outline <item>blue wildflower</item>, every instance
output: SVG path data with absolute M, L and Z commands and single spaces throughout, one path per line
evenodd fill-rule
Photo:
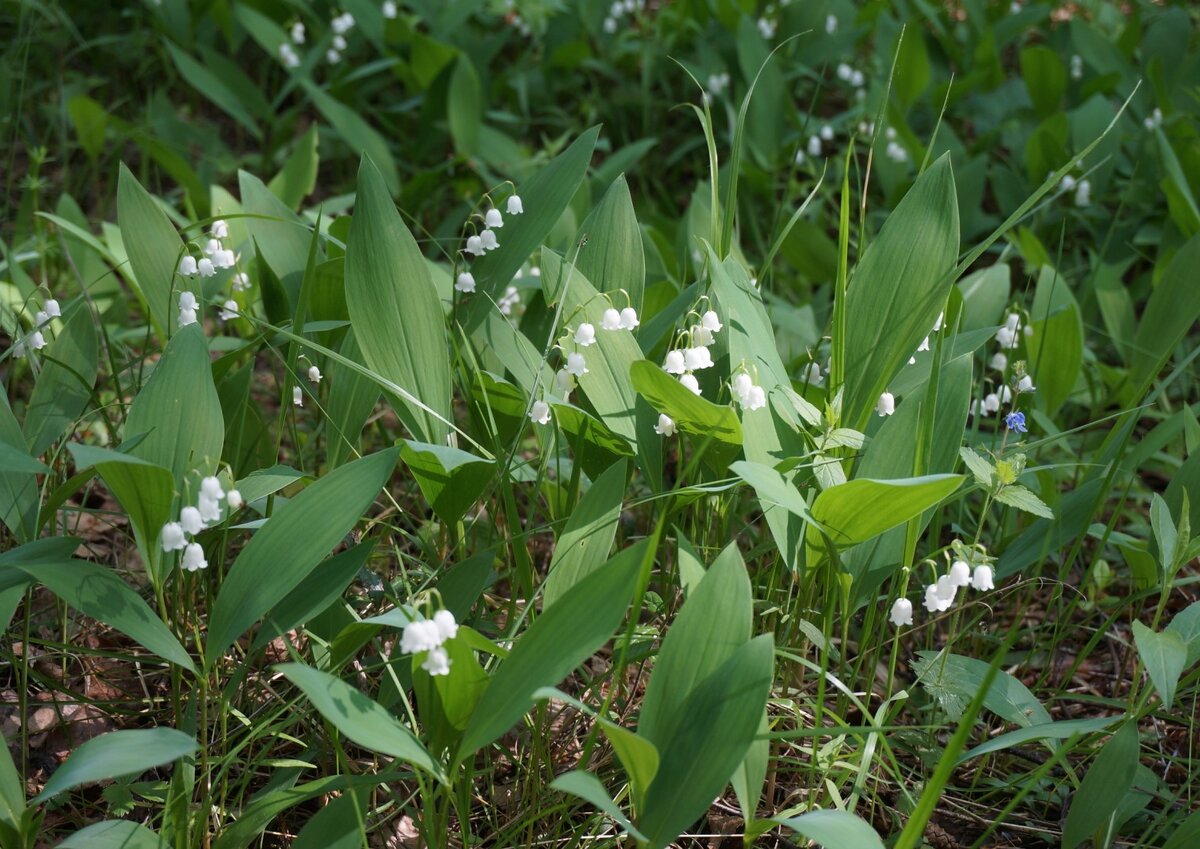
M 1024 413 L 1020 412 L 1012 412 L 1005 416 L 1005 423 L 1006 427 L 1018 433 L 1027 433 L 1026 421 Z

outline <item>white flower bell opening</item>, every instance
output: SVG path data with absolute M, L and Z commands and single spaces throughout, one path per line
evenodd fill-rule
M 878 416 L 882 417 L 892 415 L 895 411 L 895 399 L 891 392 L 883 392 L 879 398 L 875 409 Z
M 494 250 L 500 247 L 497 237 L 494 231 L 490 229 L 485 229 L 480 235 L 481 243 L 483 248 L 488 251 Z
M 577 377 L 589 373 L 584 356 L 577 352 L 573 352 L 568 355 L 565 369 L 571 375 Z
M 426 659 L 422 663 L 420 667 L 432 676 L 439 676 L 448 675 L 450 671 L 450 660 L 447 651 L 443 648 L 437 647 L 429 651 Z
M 549 423 L 550 419 L 550 406 L 544 401 L 539 400 L 534 402 L 530 411 L 530 418 L 534 423 L 544 425 Z
M 984 564 L 976 567 L 971 580 L 971 587 L 978 591 L 988 591 L 994 589 L 993 576 L 993 572 L 990 566 Z
M 626 307 L 620 311 L 619 328 L 632 331 L 638 327 L 640 323 L 636 310 L 631 307 Z
M 682 350 L 672 350 L 667 352 L 665 359 L 664 370 L 671 374 L 679 375 L 684 374 L 687 370 L 685 352 Z
M 681 384 L 691 391 L 694 394 L 699 396 L 702 392 L 697 379 L 694 375 L 690 374 L 683 374 L 679 379 Z
M 609 331 L 621 330 L 621 315 L 615 308 L 609 308 L 604 311 L 601 322 L 601 329 Z
M 488 228 L 503 228 L 503 218 L 501 212 L 495 208 L 490 208 L 485 215 L 485 226 Z
M 906 626 L 911 626 L 913 623 L 913 606 L 910 600 L 906 598 L 899 598 L 892 605 L 889 618 L 892 625 L 897 627 Z
M 292 394 L 293 405 L 297 407 L 303 407 L 303 392 L 300 386 L 297 385 L 293 387 Z
M 186 571 L 193 572 L 206 569 L 208 565 L 204 555 L 203 548 L 197 543 L 189 543 L 185 549 L 181 564 L 181 568 Z
M 596 343 L 596 332 L 593 324 L 585 322 L 580 324 L 573 337 L 575 343 L 582 347 L 587 347 Z
M 307 377 L 310 382 L 314 384 L 319 384 L 323 377 L 318 366 L 314 364 L 309 367 L 307 371 Z
M 184 255 L 180 261 L 178 272 L 181 276 L 189 277 L 194 276 L 198 273 L 197 261 L 192 255 Z
M 467 294 L 476 292 L 476 282 L 473 276 L 470 272 L 462 272 L 457 277 L 454 288 L 458 292 Z
M 482 239 L 479 235 L 473 235 L 468 238 L 465 250 L 468 253 L 477 256 L 482 256 L 485 252 Z
M 184 549 L 187 544 L 185 533 L 182 525 L 178 522 L 168 522 L 163 527 L 161 533 L 161 545 L 164 552 L 176 551 Z
M 677 431 L 674 420 L 665 414 L 659 413 L 658 422 L 654 429 L 657 434 L 667 437 L 675 435 Z
M 521 197 L 515 194 L 508 198 L 506 206 L 506 212 L 510 215 L 519 215 L 524 213 L 523 205 Z

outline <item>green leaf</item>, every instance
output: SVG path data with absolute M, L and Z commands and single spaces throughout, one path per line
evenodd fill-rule
M 305 78 L 301 84 L 317 109 L 328 120 L 335 130 L 354 152 L 371 161 L 378 170 L 378 175 L 392 196 L 400 193 L 400 179 L 386 139 L 352 108 L 348 107 Z
M 995 484 L 995 469 L 991 463 L 972 449 L 964 446 L 959 449 L 959 455 L 973 475 L 979 485 L 990 491 Z
M 37 536 L 40 495 L 36 474 L 30 471 L 25 472 L 0 470 L 0 517 L 19 542 L 28 542 Z M 20 426 L 12 412 L 6 393 L 0 393 L 0 442 L 12 456 L 23 456 L 36 463 L 27 453 L 27 443 Z M 24 463 L 20 460 L 12 459 L 13 464 Z
M 1032 514 L 1049 519 L 1054 519 L 1054 513 L 1038 496 L 1024 486 L 1016 485 L 1006 485 L 995 495 L 995 499 L 1000 502 Z
M 359 169 L 357 201 L 347 245 L 345 273 L 346 298 L 356 336 L 367 366 L 413 395 L 398 400 L 396 411 L 410 431 L 425 443 L 445 444 L 452 415 L 450 365 L 443 311 L 426 263 L 385 188 L 381 176 L 370 159 L 364 158 Z
M 6 745 L 0 753 L 0 834 L 6 841 L 6 845 L 19 845 L 17 839 L 26 810 L 24 785 L 9 750 Z
M 30 456 L 28 452 L 6 442 L 0 442 L 0 473 L 10 473 L 24 476 L 48 473 L 50 469 L 44 464 Z
M 335 469 L 356 453 L 362 429 L 380 397 L 380 387 L 371 379 L 350 369 L 343 369 L 337 382 L 333 382 L 326 403 L 329 433 L 328 450 L 328 466 Z M 353 329 L 346 334 L 340 349 L 341 355 L 357 362 L 363 360 Z
M 589 214 L 580 229 L 589 238 L 586 247 L 580 251 L 577 264 L 580 271 L 598 291 L 609 293 L 623 300 L 625 296 L 618 294 L 621 289 L 628 295 L 630 305 L 641 314 L 645 276 L 645 260 L 641 235 L 627 182 L 623 173 L 610 185 L 600 202 Z
M 92 824 L 74 833 L 59 843 L 57 849 L 166 849 L 169 844 L 159 835 L 145 826 L 126 820 L 110 820 Z
M 680 711 L 688 720 L 676 726 L 661 751 L 659 769 L 647 793 L 640 825 L 652 849 L 662 849 L 699 818 L 727 784 L 754 740 L 770 689 L 773 667 L 773 642 L 770 635 L 763 635 L 744 644 L 692 690 Z
M 441 767 L 430 755 L 411 731 L 375 701 L 336 677 L 299 663 L 287 663 L 275 667 L 286 677 L 301 689 L 319 713 L 350 740 L 369 750 L 388 755 L 420 768 L 445 784 L 446 777 Z
M 1176 635 L 1183 641 L 1187 653 L 1185 669 L 1200 661 L 1200 602 L 1195 602 L 1176 614 L 1164 631 Z
M 1178 533 L 1167 502 L 1157 493 L 1152 493 L 1150 513 L 1151 524 L 1158 549 L 1158 556 L 1160 568 L 1164 575 L 1169 575 L 1174 566 L 1178 542 Z
M 807 531 L 807 542 L 810 548 L 822 549 L 821 528 L 839 548 L 864 542 L 923 513 L 951 495 L 962 484 L 963 476 L 942 474 L 890 480 L 857 479 L 823 490 L 812 503 L 811 514 L 818 525 L 810 524 Z
M 610 817 L 627 833 L 642 841 L 646 839 L 644 835 L 636 829 L 609 795 L 601 782 L 593 774 L 580 770 L 573 770 L 556 777 L 550 785 L 551 789 L 576 796 L 588 802 Z
M 89 157 L 94 160 L 102 153 L 105 145 L 105 134 L 109 119 L 109 113 L 100 103 L 84 94 L 77 94 L 67 99 L 66 106 L 68 115 L 74 127 L 81 146 Z
M 556 541 L 554 552 L 543 588 L 543 609 L 548 609 L 584 578 L 603 566 L 607 559 L 616 535 L 627 477 L 627 463 L 623 460 L 615 463 L 596 479 L 577 505 Z
M 177 264 L 183 252 L 183 244 L 177 231 L 153 197 L 143 187 L 123 163 L 120 167 L 117 196 L 118 223 L 137 291 L 149 310 L 149 317 L 159 334 L 164 336 L 173 325 L 174 305 L 172 295 Z
M 985 754 L 1010 748 L 1033 740 L 1054 739 L 1066 739 L 1076 736 L 1101 731 L 1116 723 L 1125 719 L 1125 714 L 1113 716 L 1057 721 L 1026 726 L 991 738 L 978 746 L 960 755 L 957 762 L 960 764 Z
M 373 454 L 334 470 L 279 508 L 255 534 L 237 558 L 225 579 L 211 613 L 205 656 L 210 665 L 251 626 L 280 602 L 308 576 L 321 560 L 351 529 L 372 503 L 395 467 L 399 449 L 393 448 Z
M 63 562 L 28 562 L 21 560 L 11 564 L 49 589 L 66 603 L 96 620 L 112 627 L 130 637 L 157 655 L 190 671 L 195 671 L 192 659 L 169 629 L 137 593 L 109 569 L 86 561 L 74 560 Z
M 1110 823 L 1127 791 L 1132 784 L 1138 764 L 1139 742 L 1136 722 L 1130 721 L 1125 723 L 1101 749 L 1072 800 L 1063 829 L 1062 849 L 1075 849 L 1092 835 Z
M 1163 846 L 1163 849 L 1191 849 L 1200 843 L 1200 810 L 1196 810 L 1181 822 Z
M 1187 648 L 1183 640 L 1178 634 L 1167 631 L 1156 633 L 1139 621 L 1134 621 L 1132 628 L 1135 642 L 1138 652 L 1162 701 L 1162 708 L 1169 709 L 1172 705 L 1179 679 L 1184 669 L 1187 658 Z
M 921 684 L 953 719 L 957 720 L 986 680 L 990 664 L 949 652 L 917 651 L 918 659 L 913 662 L 913 667 Z M 983 701 L 984 707 L 1006 720 L 1024 726 L 1048 724 L 1052 721 L 1048 712 L 1025 685 L 1002 670 L 998 670 Z
M 693 393 L 659 366 L 645 360 L 633 362 L 630 372 L 634 388 L 654 409 L 667 415 L 674 420 L 680 430 L 699 437 L 711 437 L 733 446 L 741 446 L 743 437 L 741 424 L 735 412 L 727 405 L 719 405 Z
M 879 398 L 932 327 L 949 294 L 959 247 L 959 231 L 957 197 L 948 153 L 942 156 L 922 174 L 888 218 L 879 234 L 867 248 L 849 282 L 845 301 L 846 339 L 834 341 L 834 351 L 843 350 L 845 387 L 843 425 L 863 431 Z
M 782 474 L 770 466 L 747 461 L 738 461 L 729 466 L 731 472 L 739 476 L 755 489 L 764 513 L 774 506 L 779 506 L 801 519 L 813 521 L 807 503 L 798 489 Z
M 450 79 L 447 97 L 447 117 L 451 135 L 457 152 L 460 156 L 469 157 L 478 151 L 480 127 L 483 117 L 483 98 L 479 79 L 472 62 L 465 54 L 460 54 Z
M 557 684 L 607 641 L 622 620 L 631 598 L 644 561 L 653 556 L 646 540 L 620 552 L 601 568 L 574 585 L 554 606 L 540 615 L 516 643 L 509 657 L 501 664 L 484 693 L 465 731 L 455 761 L 460 762 L 508 731 L 535 703 L 534 693 L 540 688 Z
M 1056 51 L 1044 45 L 1029 45 L 1020 51 L 1020 66 L 1025 85 L 1035 109 L 1040 117 L 1045 118 L 1057 112 L 1061 107 L 1061 103 L 1066 87 L 1066 70 L 1062 60 Z
M 238 178 L 241 203 L 248 217 L 243 221 L 261 262 L 265 262 L 277 278 L 289 300 L 288 307 L 278 319 L 290 318 L 298 302 L 302 277 L 305 269 L 313 235 L 311 226 L 303 221 L 258 178 L 244 171 L 238 171 Z M 264 280 L 264 299 L 269 294 Z M 277 309 L 270 309 L 268 315 L 275 314 Z
M 745 565 L 736 544 L 732 542 L 717 558 L 683 605 L 664 638 L 647 685 L 640 713 L 638 732 L 661 752 L 680 726 L 691 721 L 683 709 L 694 689 L 749 640 L 751 633 L 752 591 Z
M 129 775 L 136 775 L 156 767 L 167 764 L 192 753 L 198 748 L 196 741 L 183 732 L 168 728 L 120 730 L 103 734 L 81 744 L 51 776 L 42 791 L 31 802 L 37 804 L 73 788 L 100 780 Z
M 299 208 L 303 201 L 315 188 L 319 162 L 318 143 L 318 126 L 314 123 L 296 143 L 292 153 L 277 174 L 267 184 L 270 191 L 278 197 L 288 208 L 295 210 Z
M 292 849 L 358 849 L 364 844 L 364 831 L 367 814 L 367 806 L 361 793 L 349 792 L 333 798 L 305 823 L 292 844 Z
M 1195 269 L 1200 266 L 1200 234 L 1194 236 L 1178 251 L 1153 289 L 1140 320 L 1132 348 L 1129 376 L 1129 396 L 1135 403 L 1141 400 L 1154 378 L 1163 367 L 1200 314 L 1200 287 L 1195 285 Z
M 201 326 L 196 324 L 181 329 L 171 340 L 147 382 L 137 394 L 125 422 L 124 433 L 128 436 L 145 434 L 145 438 L 129 451 L 133 455 L 169 469 L 178 483 L 192 468 L 211 475 L 221 458 L 224 436 L 224 425 L 220 404 L 212 378 L 208 346 Z
M 884 845 L 877 832 L 867 822 L 848 812 L 836 810 L 817 810 L 791 818 L 775 818 L 771 820 L 791 829 L 807 839 L 829 849 L 883 849 Z
M 24 425 L 24 431 L 32 455 L 38 456 L 69 431 L 90 401 L 98 370 L 98 343 L 92 313 L 81 303 L 73 310 L 56 337 L 44 350 L 44 366 L 29 400 Z
M 401 457 L 412 472 L 423 494 L 437 515 L 448 524 L 455 525 L 478 499 L 496 474 L 496 463 L 450 446 L 436 445 L 409 440 L 402 446 Z
M 257 123 L 240 99 L 239 95 L 203 64 L 182 50 L 169 40 L 164 38 L 165 45 L 176 67 L 189 84 L 246 129 L 254 139 L 261 140 L 262 135 Z
M 1078 305 L 1065 279 L 1052 267 L 1044 267 L 1039 275 L 1032 311 L 1033 320 L 1030 326 L 1034 334 L 1026 341 L 1033 377 L 1037 386 L 1036 403 L 1049 415 L 1054 416 L 1074 389 L 1080 373 L 1083 356 L 1084 341 L 1083 326 Z

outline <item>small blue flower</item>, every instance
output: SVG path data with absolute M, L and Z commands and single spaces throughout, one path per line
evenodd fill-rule
M 1006 427 L 1019 433 L 1027 433 L 1026 421 L 1024 413 L 1020 412 L 1014 412 L 1006 415 L 1005 420 Z

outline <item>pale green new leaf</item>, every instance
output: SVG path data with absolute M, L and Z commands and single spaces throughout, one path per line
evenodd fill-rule
M 194 739 L 182 732 L 171 728 L 115 730 L 80 744 L 52 775 L 41 792 L 31 801 L 36 804 L 51 798 L 67 790 L 103 779 L 139 774 L 153 768 L 169 763 L 194 752 L 198 747 Z
M 72 834 L 58 844 L 57 849 L 165 849 L 169 844 L 158 834 L 146 827 L 135 822 L 126 820 L 108 820 L 90 825 Z
M 141 185 L 122 162 L 118 183 L 117 200 L 118 221 L 122 239 L 137 288 L 149 311 L 149 317 L 160 335 L 164 336 L 173 325 L 173 307 L 172 298 L 174 275 L 183 250 L 182 240 L 167 216 L 154 199 Z
M 775 818 L 773 821 L 785 826 L 826 849 L 883 849 L 884 845 L 875 829 L 860 818 L 848 812 L 835 810 L 818 810 L 790 818 Z
M 613 819 L 626 833 L 630 834 L 640 841 L 645 841 L 645 837 L 629 820 L 609 795 L 603 784 L 593 774 L 580 770 L 573 770 L 556 777 L 550 785 L 551 789 L 570 794 L 590 803 Z
M 823 490 L 813 502 L 811 513 L 816 523 L 808 526 L 806 537 L 809 547 L 822 549 L 821 528 L 840 547 L 861 543 L 930 509 L 957 490 L 964 476 L 943 474 L 890 480 L 855 479 L 844 484 Z
M 1157 633 L 1139 621 L 1135 620 L 1132 627 L 1135 642 L 1138 652 L 1161 699 L 1163 709 L 1170 709 L 1173 703 L 1177 686 L 1187 659 L 1187 648 L 1183 640 L 1178 634 L 1167 631 Z
M 1038 496 L 1024 486 L 1014 484 L 1005 486 L 995 495 L 995 499 L 1000 502 L 1032 514 L 1049 519 L 1054 518 L 1054 512 Z
M 627 476 L 627 463 L 623 460 L 615 463 L 596 479 L 577 505 L 557 539 L 547 578 L 543 585 L 543 608 L 548 609 L 584 578 L 604 565 L 615 538 Z

